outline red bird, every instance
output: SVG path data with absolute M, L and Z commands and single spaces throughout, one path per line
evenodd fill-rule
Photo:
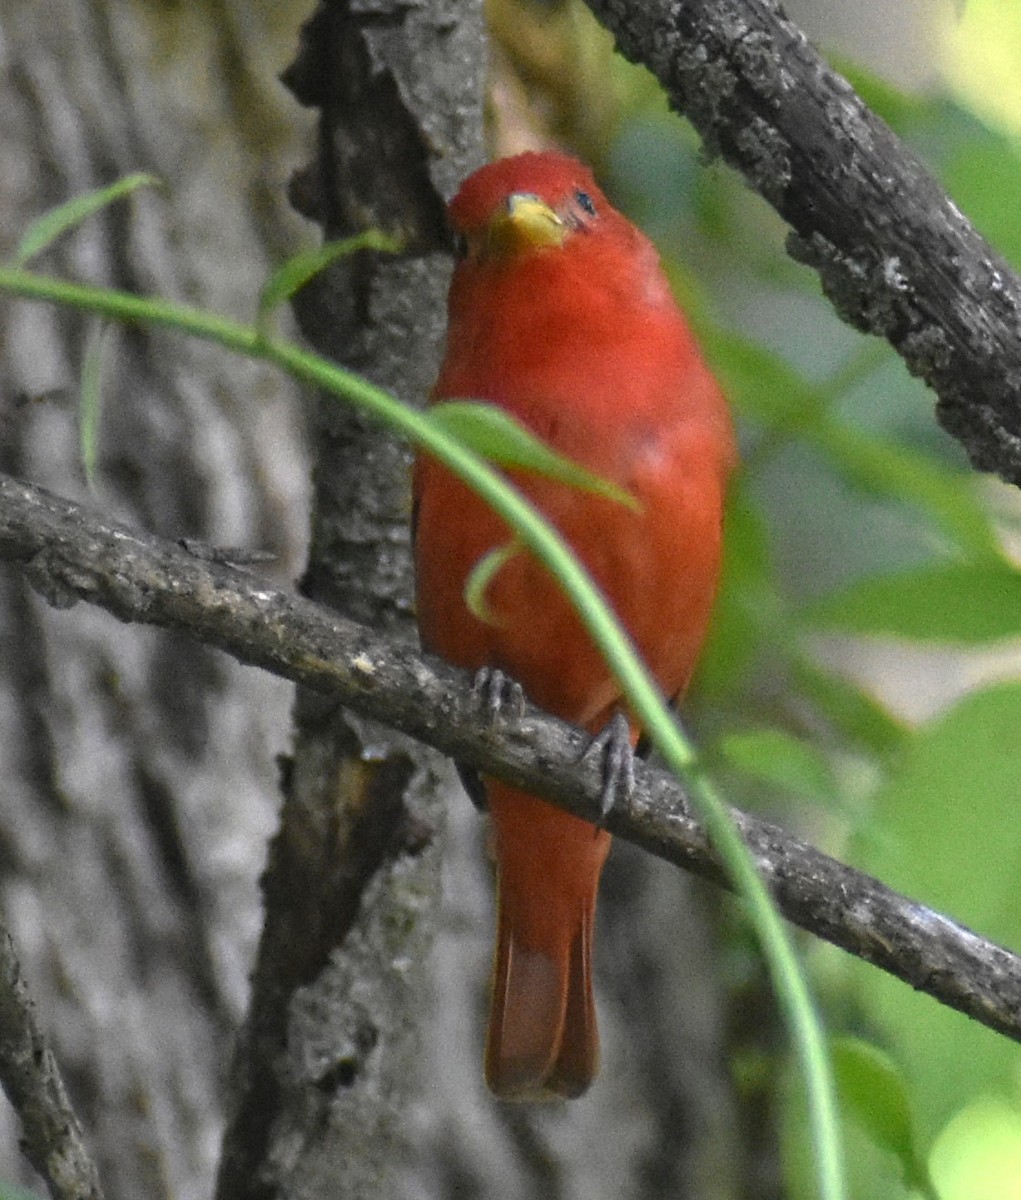
M 609 204 L 586 167 L 560 153 L 527 153 L 487 165 L 467 179 L 448 210 L 462 252 L 450 288 L 447 351 L 431 399 L 479 399 L 498 405 L 555 450 L 631 493 L 641 510 L 526 472 L 512 472 L 513 480 L 558 529 L 602 589 L 666 696 L 678 696 L 688 683 L 705 635 L 720 568 L 723 494 L 735 456 L 730 420 L 718 386 L 700 356 L 649 241 Z M 598 879 L 611 842 L 608 833 L 496 781 L 485 782 L 498 875 L 499 919 L 485 1068 L 488 1085 L 500 1098 L 528 1100 L 582 1095 L 598 1070 L 598 1038 L 591 980 L 592 936 Z M 418 621 L 424 646 L 465 669 L 497 668 L 518 681 L 536 704 L 596 734 L 623 707 L 619 687 L 545 568 L 525 551 L 509 556 L 486 588 L 486 621 L 467 610 L 465 581 L 484 554 L 511 541 L 509 530 L 470 490 L 433 460 L 422 456 L 414 479 Z

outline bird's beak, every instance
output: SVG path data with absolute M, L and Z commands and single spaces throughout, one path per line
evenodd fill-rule
M 489 224 L 486 250 L 489 254 L 502 257 L 545 248 L 553 248 L 561 246 L 568 232 L 567 226 L 552 208 L 532 193 L 516 193 L 509 196 L 503 209 L 496 214 Z

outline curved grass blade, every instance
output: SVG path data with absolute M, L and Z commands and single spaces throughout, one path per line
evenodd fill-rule
M 466 607 L 477 619 L 486 624 L 495 626 L 499 623 L 494 613 L 489 609 L 485 596 L 488 586 L 506 563 L 522 550 L 521 543 L 515 539 L 486 553 L 476 564 L 466 581 L 464 592 Z
M 75 227 L 99 210 L 145 186 L 162 187 L 162 181 L 155 176 L 145 173 L 133 173 L 108 186 L 74 198 L 44 214 L 31 225 L 23 237 L 15 253 L 14 264 L 22 267 L 33 257 L 49 246 L 64 233 Z
M 634 511 L 640 511 L 640 505 L 635 497 L 619 486 L 585 469 L 554 451 L 498 406 L 478 401 L 464 400 L 437 403 L 428 410 L 427 417 L 432 423 L 486 460 L 502 466 L 527 470 L 614 501 Z
M 369 229 L 349 238 L 328 242 L 320 246 L 300 252 L 289 259 L 271 274 L 260 293 L 256 324 L 261 333 L 265 333 L 268 319 L 274 310 L 289 299 L 312 279 L 337 260 L 361 250 L 369 250 L 394 254 L 399 253 L 404 246 L 399 239 L 376 229 Z

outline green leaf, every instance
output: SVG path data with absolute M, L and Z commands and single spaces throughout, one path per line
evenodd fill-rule
M 432 405 L 427 414 L 432 423 L 482 457 L 499 465 L 531 471 L 553 480 L 593 493 L 621 504 L 635 511 L 641 511 L 637 500 L 625 490 L 587 470 L 549 448 L 507 413 L 495 405 L 473 401 L 449 401 Z
M 861 581 L 842 592 L 809 606 L 802 614 L 805 624 L 814 629 L 853 634 L 886 635 L 921 641 L 978 645 L 1021 634 L 1021 574 L 1006 564 L 992 566 L 961 564 L 940 564 Z
M 998 558 L 998 543 L 989 515 L 979 499 L 975 474 L 956 470 L 902 445 L 895 445 L 834 420 L 826 419 L 807 430 L 807 437 L 822 450 L 849 481 L 870 494 L 913 505 L 932 519 L 964 550 L 975 556 Z
M 778 728 L 764 728 L 722 736 L 717 746 L 728 764 L 749 776 L 787 791 L 831 804 L 837 801 L 839 789 L 829 761 L 819 749 Z
M 786 616 L 778 600 L 769 553 L 767 529 L 760 513 L 747 494 L 740 476 L 729 496 L 724 528 L 725 542 L 722 574 L 718 597 L 713 611 L 707 643 L 698 663 L 695 686 L 699 695 L 719 706 L 741 689 L 750 663 L 766 644 L 776 643 L 775 629 L 781 625 L 789 635 L 781 641 L 785 648 L 793 643 Z
M 1021 1176 L 1021 1117 L 1016 1100 L 1012 1102 L 1000 1095 L 981 1095 L 956 1113 L 937 1138 L 931 1153 L 931 1173 L 945 1200 L 1011 1200 L 1018 1194 L 1018 1181 Z
M 477 619 L 486 624 L 494 625 L 498 622 L 486 603 L 485 593 L 490 583 L 500 570 L 509 560 L 522 551 L 522 547 L 519 541 L 514 540 L 487 552 L 474 567 L 465 584 L 464 595 L 467 608 Z
M 41 216 L 30 227 L 23 237 L 15 253 L 14 264 L 23 267 L 28 261 L 50 245 L 62 234 L 78 225 L 99 210 L 145 186 L 162 187 L 161 181 L 152 175 L 136 172 L 108 186 L 75 198 Z
M 821 450 L 828 460 L 851 484 L 874 496 L 914 506 L 928 516 L 966 552 L 993 558 L 997 553 L 997 538 L 988 514 L 979 497 L 974 473 L 949 467 L 924 454 L 854 428 L 831 414 L 832 405 L 847 389 L 861 382 L 861 375 L 879 365 L 881 359 L 871 352 L 817 386 L 808 382 L 780 356 L 742 336 L 709 327 L 701 337 L 726 390 L 741 413 L 769 427 L 765 442 L 752 450 L 746 466 L 752 470 L 760 462 L 764 445 L 773 446 L 780 440 L 800 438 Z
M 101 402 L 101 375 L 102 357 L 112 331 L 111 326 L 98 326 L 90 339 L 83 359 L 79 401 L 79 436 L 83 467 L 87 485 L 91 489 L 95 489 L 99 438 L 99 421 Z
M 832 725 L 847 737 L 859 743 L 881 759 L 891 756 L 898 752 L 910 736 L 906 727 L 875 699 L 851 681 L 822 669 L 812 659 L 800 657 L 794 661 L 794 675 L 798 685 L 814 702 Z
M 348 238 L 330 242 L 294 255 L 273 272 L 263 287 L 259 298 L 257 324 L 262 331 L 271 313 L 335 261 L 361 250 L 370 250 L 394 254 L 400 252 L 402 245 L 400 240 L 379 230 L 370 229 Z
M 816 390 L 780 356 L 744 336 L 707 325 L 700 329 L 700 340 L 727 394 L 742 413 L 768 425 L 775 426 L 788 423 L 804 414 L 812 419 L 818 406 Z
M 908 1089 L 904 1077 L 892 1059 L 873 1044 L 857 1038 L 841 1037 L 830 1044 L 839 1096 L 844 1107 L 866 1131 L 876 1144 L 896 1157 L 901 1167 L 905 1184 L 937 1200 L 923 1157 L 918 1148 L 914 1131 Z

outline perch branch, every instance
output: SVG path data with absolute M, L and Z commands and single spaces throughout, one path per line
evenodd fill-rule
M 35 1016 L 34 1009 L 9 932 L 0 925 L 0 1082 L 21 1122 L 23 1132 L 22 1147 L 29 1162 L 46 1181 L 53 1200 L 103 1200 L 97 1170 L 86 1147 L 82 1128 L 71 1106 L 57 1063 Z
M 472 698 L 465 673 L 421 654 L 410 644 L 380 635 L 294 593 L 281 590 L 217 555 L 128 529 L 99 514 L 26 483 L 0 475 L 0 558 L 19 563 L 31 585 L 51 604 L 66 608 L 81 600 L 103 607 L 125 622 L 139 622 L 183 631 L 246 662 L 337 698 L 338 703 L 397 728 L 464 763 L 545 798 L 586 819 L 598 820 L 602 780 L 599 764 L 581 755 L 588 742 L 586 734 L 529 706 L 522 715 L 489 719 Z M 780 909 L 789 920 L 1007 1036 L 1021 1042 L 1021 958 L 773 826 L 737 811 L 733 814 Z M 682 785 L 664 773 L 638 763 L 634 798 L 612 810 L 606 823 L 611 832 L 675 864 L 725 885 L 720 865 L 692 812 Z
M 650 68 L 663 85 L 673 106 L 692 121 L 710 154 L 721 156 L 790 223 L 789 254 L 818 271 L 824 290 L 840 315 L 855 327 L 887 339 L 909 367 L 938 393 L 937 416 L 945 428 L 962 442 L 974 466 L 1021 485 L 1021 279 L 980 236 L 917 157 L 867 107 L 844 78 L 831 68 L 773 0 L 586 0 L 598 19 L 612 32 L 623 55 Z

